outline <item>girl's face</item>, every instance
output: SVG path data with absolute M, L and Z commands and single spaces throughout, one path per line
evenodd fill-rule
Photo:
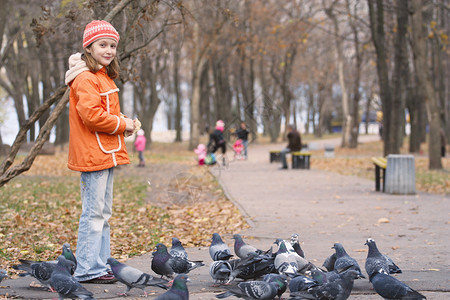
M 91 54 L 94 59 L 100 64 L 104 66 L 108 66 L 112 62 L 116 55 L 117 42 L 115 40 L 107 38 L 96 40 L 96 41 L 89 46 L 86 51 Z

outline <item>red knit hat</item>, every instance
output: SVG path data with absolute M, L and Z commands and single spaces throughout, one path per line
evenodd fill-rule
M 120 38 L 119 34 L 115 28 L 108 22 L 103 20 L 95 20 L 86 25 L 83 37 L 83 48 L 85 48 L 91 44 L 95 41 L 102 38 L 110 38 L 114 40 L 118 43 Z

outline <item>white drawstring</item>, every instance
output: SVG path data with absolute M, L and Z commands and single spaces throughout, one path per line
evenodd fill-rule
M 116 162 L 115 152 L 118 152 L 121 148 L 121 142 L 120 135 L 117 135 L 118 139 L 119 145 L 117 149 L 110 150 L 106 150 L 101 143 L 97 130 L 95 133 L 97 140 L 99 146 L 102 151 L 107 154 L 112 154 L 113 162 L 114 162 L 114 166 L 117 166 L 117 160 Z M 119 89 L 117 88 L 104 93 L 101 93 L 100 96 L 106 96 L 106 102 L 108 115 L 110 113 L 110 109 L 109 104 L 110 104 L 109 95 L 115 92 L 119 92 Z M 117 131 L 120 125 L 120 119 L 118 116 L 114 116 L 117 118 L 117 125 L 115 129 L 111 134 L 112 135 Z

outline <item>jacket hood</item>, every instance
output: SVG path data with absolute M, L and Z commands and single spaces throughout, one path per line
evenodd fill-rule
M 66 72 L 65 77 L 65 84 L 69 85 L 69 83 L 75 79 L 79 74 L 85 71 L 89 71 L 89 69 L 86 65 L 85 61 L 81 59 L 82 54 L 81 53 L 77 53 L 72 55 L 69 57 L 69 70 Z

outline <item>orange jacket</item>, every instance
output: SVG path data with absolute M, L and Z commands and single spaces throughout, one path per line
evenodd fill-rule
M 101 170 L 124 164 L 129 164 L 130 162 L 126 148 L 123 134 L 126 127 L 126 123 L 121 117 L 118 92 L 119 90 L 112 79 L 107 75 L 104 68 L 96 73 L 88 71 L 84 71 L 77 75 L 76 78 L 69 83 L 70 89 L 69 121 L 70 125 L 68 168 L 76 171 L 87 172 Z

